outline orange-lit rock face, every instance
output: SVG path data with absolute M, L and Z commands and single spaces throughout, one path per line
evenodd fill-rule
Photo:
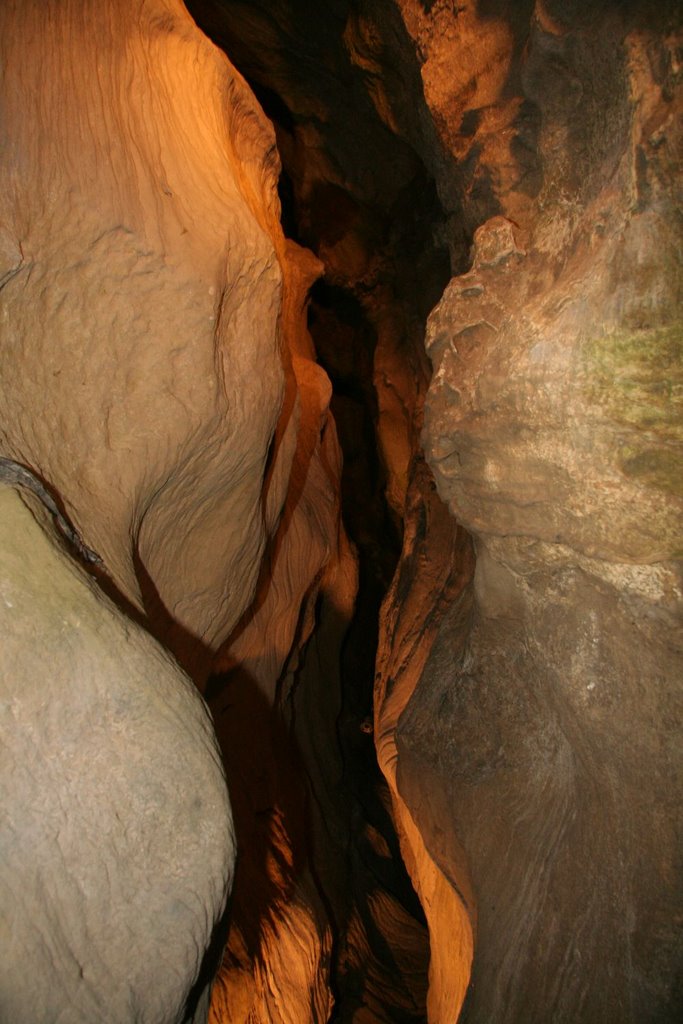
M 276 248 L 281 245 L 275 191 L 278 164 L 272 131 L 246 87 L 224 57 L 195 28 L 179 1 L 149 3 L 8 3 L 1 9 L 4 75 L 11 86 L 3 94 L 2 207 L 3 344 L 0 356 L 5 393 L 1 428 L 3 451 L 35 468 L 62 495 L 68 511 L 126 596 L 139 605 L 141 584 L 150 611 L 159 613 L 158 600 L 182 629 L 212 645 L 225 637 L 253 594 L 264 542 L 261 491 L 266 457 L 284 393 L 280 330 L 281 274 Z M 270 494 L 271 520 L 282 504 L 286 470 Z
M 457 161 L 463 211 L 468 232 L 492 213 L 501 209 L 519 225 L 526 225 L 543 177 L 537 150 L 538 110 L 522 93 L 523 49 L 527 42 L 531 4 L 481 3 L 471 0 L 456 5 L 439 1 L 427 5 L 418 0 L 395 0 L 406 29 L 419 56 L 421 79 L 425 98 L 438 138 L 446 153 Z M 454 174 L 440 174 L 439 187 L 445 196 L 453 189 Z
M 229 776 L 242 857 L 237 872 L 228 945 L 212 999 L 211 1020 L 216 1024 L 252 1020 L 297 1024 L 301 1021 L 327 1019 L 333 1007 L 329 967 L 333 941 L 330 918 L 309 863 L 306 782 L 302 769 L 323 774 L 336 766 L 335 725 L 339 696 L 325 674 L 325 666 L 334 681 L 341 636 L 351 614 L 355 585 L 355 562 L 340 526 L 340 456 L 334 424 L 329 410 L 330 384 L 325 372 L 316 364 L 301 299 L 320 269 L 312 254 L 288 242 L 284 315 L 290 329 L 292 375 L 277 438 L 274 475 L 284 454 L 290 475 L 283 514 L 266 554 L 254 604 L 215 659 L 210 701 Z M 317 605 L 334 608 L 338 619 L 310 682 L 304 681 L 303 652 L 322 616 L 315 614 Z M 297 688 L 305 692 L 303 714 L 316 719 L 310 729 L 292 736 L 294 673 L 298 673 Z
M 408 866 L 426 910 L 432 950 L 428 1004 L 430 1020 L 451 1020 L 463 996 L 471 953 L 470 925 L 477 918 L 472 990 L 465 1011 L 471 1021 L 607 1019 L 635 1015 L 670 984 L 671 934 L 654 937 L 672 894 L 665 877 L 673 874 L 671 816 L 644 809 L 658 803 L 672 769 L 670 730 L 679 668 L 669 651 L 679 591 L 676 568 L 658 562 L 678 551 L 676 388 L 676 219 L 669 196 L 676 176 L 673 92 L 678 60 L 666 37 L 666 11 L 650 36 L 631 31 L 652 26 L 648 4 L 413 0 L 340 4 L 320 16 L 296 0 L 195 0 L 193 7 L 234 47 L 251 75 L 283 103 L 271 103 L 294 198 L 298 230 L 325 263 L 327 283 L 352 294 L 368 321 L 381 451 L 392 510 L 405 524 L 405 544 L 397 575 L 383 608 L 376 693 L 376 740 Z M 478 555 L 468 644 L 468 588 L 459 599 L 448 585 L 466 567 L 462 550 L 452 552 L 437 498 L 417 461 L 421 398 L 428 375 L 418 353 L 420 323 L 440 278 L 420 264 L 428 245 L 447 244 L 456 276 L 467 268 L 472 236 L 481 225 L 472 272 L 454 279 L 432 317 L 428 340 L 435 371 L 428 398 L 424 444 L 442 496 L 476 536 Z M 323 308 L 316 325 L 322 359 L 349 389 L 348 321 Z M 650 867 L 651 891 L 628 905 L 639 934 L 631 949 L 616 893 L 636 891 L 637 847 Z M 401 234 L 412 214 L 420 225 L 434 215 L 436 230 Z M 649 774 L 656 780 L 643 802 L 633 780 Z M 431 176 L 439 195 L 432 208 L 424 201 Z M 632 840 L 631 820 L 641 832 L 658 840 Z M 658 841 L 665 852 L 663 868 L 652 850 Z
M 1 222 L 3 453 L 36 469 L 62 497 L 69 514 L 126 597 L 147 610 L 151 623 L 199 679 L 205 668 L 198 648 L 220 646 L 252 601 L 256 603 L 216 667 L 239 664 L 240 681 L 228 715 L 217 721 L 238 814 L 239 841 L 248 864 L 238 884 L 229 956 L 244 957 L 245 970 L 225 974 L 231 1015 L 240 1001 L 271 1020 L 276 1010 L 298 1024 L 313 1002 L 321 1019 L 329 1010 L 330 925 L 305 862 L 299 793 L 289 760 L 273 750 L 272 722 L 277 685 L 297 640 L 302 645 L 313 628 L 320 581 L 335 601 L 335 574 L 340 575 L 345 615 L 354 595 L 353 557 L 343 548 L 346 570 L 338 568 L 340 459 L 333 423 L 329 422 L 329 381 L 316 363 L 305 329 L 305 293 L 319 271 L 315 258 L 283 243 L 275 191 L 278 166 L 272 129 L 239 76 L 193 25 L 180 3 L 112 3 L 8 3 L 1 12 L 5 89 L 1 123 L 10 143 L 3 149 Z M 202 928 L 178 917 L 179 939 L 165 950 L 175 987 L 150 970 L 167 1010 L 154 1019 L 169 1024 L 175 1000 L 192 985 L 231 880 L 234 851 L 224 782 L 199 701 L 186 701 L 210 737 L 197 730 L 198 761 L 211 788 L 213 820 L 172 821 L 177 804 L 168 796 L 168 820 L 177 831 L 178 859 L 186 849 Z M 183 783 L 181 762 L 169 778 L 157 779 L 155 763 L 167 765 L 176 735 L 153 715 L 143 761 L 149 782 L 190 794 L 202 781 Z M 107 827 L 112 810 L 95 771 L 86 794 Z M 169 883 L 160 857 L 160 893 L 187 900 L 184 884 Z M 83 848 L 77 846 L 65 856 L 65 872 L 85 872 Z M 120 743 L 101 747 L 104 767 L 126 753 L 126 734 Z M 126 678 L 125 644 L 121 648 L 123 682 L 144 697 L 143 684 Z M 166 961 L 150 931 L 149 953 L 161 969 Z M 130 970 L 112 957 L 111 974 Z M 132 796 L 129 830 L 138 827 Z M 114 951 L 126 937 L 112 934 Z
M 406 532 L 401 563 L 384 603 L 375 688 L 375 729 L 378 760 L 389 783 L 402 852 L 422 903 L 429 928 L 431 951 L 427 1005 L 428 1020 L 434 1024 L 446 1024 L 460 1013 L 470 978 L 477 918 L 476 901 L 464 856 L 453 831 L 439 825 L 446 809 L 439 802 L 439 790 L 423 795 L 420 827 L 414 811 L 402 795 L 400 775 L 402 768 L 397 742 L 399 720 L 419 686 L 444 618 L 455 608 L 458 626 L 453 639 L 463 643 L 470 623 L 472 559 L 470 537 L 453 521 L 433 488 L 429 469 L 419 461 L 414 467 L 406 508 Z

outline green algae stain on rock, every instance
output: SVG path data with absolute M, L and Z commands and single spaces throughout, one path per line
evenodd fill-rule
M 587 375 L 589 398 L 603 407 L 613 421 L 638 430 L 650 432 L 670 440 L 683 440 L 683 324 L 678 323 L 666 327 L 607 335 L 590 341 L 584 347 L 584 368 Z
M 683 497 L 683 450 L 677 446 L 683 443 L 683 324 L 675 324 L 664 327 L 609 334 L 586 343 L 583 348 L 583 369 L 587 396 L 592 405 L 598 405 L 612 422 L 623 429 L 623 443 L 618 452 L 619 469 L 627 476 L 677 497 Z
M 669 493 L 675 497 L 683 499 L 683 450 L 667 449 L 663 447 L 644 447 L 640 450 L 627 447 L 620 452 L 620 466 L 625 475 L 636 478 L 643 483 Z

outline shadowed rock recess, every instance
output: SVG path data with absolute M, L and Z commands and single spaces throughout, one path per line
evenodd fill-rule
M 674 1024 L 683 1019 L 683 358 L 682 15 L 675 0 L 186 0 L 2 0 L 0 13 L 0 409 L 0 659 L 0 1024 Z

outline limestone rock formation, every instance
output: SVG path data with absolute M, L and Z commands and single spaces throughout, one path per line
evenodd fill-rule
M 339 695 L 327 682 L 326 669 L 334 679 L 341 637 L 350 617 L 356 588 L 355 560 L 340 524 L 340 453 L 329 405 L 331 389 L 327 376 L 317 363 L 306 325 L 306 305 L 300 301 L 321 268 L 311 253 L 289 242 L 287 249 L 284 314 L 290 327 L 293 388 L 280 421 L 296 425 L 285 509 L 265 557 L 255 602 L 215 659 L 210 698 L 229 777 L 234 779 L 235 816 L 243 854 L 237 876 L 229 942 L 212 1004 L 212 1020 L 255 1020 L 294 1024 L 299 1021 L 328 1019 L 333 1006 L 329 970 L 333 937 L 329 916 L 316 879 L 323 866 L 310 867 L 307 804 L 310 798 L 300 765 L 324 787 L 332 766 L 337 770 L 334 748 Z M 303 680 L 304 650 L 316 626 L 320 632 L 330 604 L 338 616 L 310 681 Z M 304 696 L 302 716 L 315 716 L 315 723 L 293 731 L 295 685 Z M 276 437 L 275 464 L 285 444 Z
M 13 489 L 0 488 L 0 709 L 0 945 L 0 1019 L 15 1024 L 50 1024 L 59 1019 L 77 1022 L 142 1020 L 164 1024 L 206 1020 L 210 979 L 216 967 L 217 949 L 209 950 L 215 926 L 223 914 L 232 879 L 235 848 L 225 777 L 210 717 L 193 684 L 157 642 L 116 608 L 57 540 L 37 500 L 30 509 Z
M 676 879 L 673 838 L 680 811 L 668 781 L 679 769 L 673 737 L 680 726 L 680 506 L 679 198 L 680 18 L 673 4 L 555 3 L 342 2 L 323 12 L 295 0 L 247 4 L 240 0 L 192 0 L 192 11 L 246 71 L 274 119 L 287 176 L 289 223 L 325 264 L 325 287 L 314 300 L 312 322 L 317 348 L 337 387 L 340 430 L 355 482 L 369 480 L 357 457 L 364 405 L 373 419 L 392 519 L 404 533 L 404 550 L 382 611 L 375 700 L 375 736 L 406 861 L 425 908 L 432 953 L 428 1019 L 452 1021 L 465 994 L 474 942 L 473 976 L 463 1015 L 472 1020 L 675 1019 Z M 447 526 L 418 451 L 421 443 L 450 512 L 474 534 L 478 570 L 468 587 L 469 549 L 456 525 Z M 421 323 L 443 288 L 445 250 L 455 276 L 430 320 L 428 350 L 433 369 L 422 436 L 422 401 L 430 374 L 420 351 Z M 371 501 L 357 515 L 360 558 L 372 558 Z M 372 373 L 375 398 L 360 383 Z
M 422 678 L 398 725 L 399 788 L 443 868 L 453 863 L 443 848 L 443 807 L 451 808 L 452 835 L 463 843 L 477 899 L 477 951 L 464 1019 L 474 1021 L 674 1021 L 681 1007 L 676 971 L 680 953 L 679 799 L 674 781 L 680 771 L 682 578 L 681 408 L 679 164 L 680 95 L 671 40 L 621 22 L 621 52 L 613 51 L 614 16 L 548 25 L 539 4 L 521 77 L 542 114 L 539 146 L 545 176 L 537 202 L 520 228 L 498 215 L 475 231 L 471 270 L 453 279 L 429 321 L 426 344 L 435 370 L 426 403 L 424 444 L 441 496 L 477 540 L 472 631 L 463 643 L 460 609 L 446 616 Z M 560 57 L 572 90 L 560 93 L 555 66 Z M 597 112 L 604 102 L 611 112 L 604 131 Z M 570 140 L 581 131 L 585 145 L 576 152 Z M 581 125 L 576 125 L 578 95 L 584 104 Z M 606 67 L 615 88 L 605 96 Z
M 680 846 L 681 610 L 681 145 L 680 4 L 612 0 L 429 0 L 187 0 L 190 13 L 247 78 L 256 95 L 175 0 L 9 0 L 0 7 L 3 76 L 0 214 L 0 451 L 37 471 L 105 566 L 108 590 L 168 646 L 207 694 L 231 788 L 239 849 L 230 930 L 211 1006 L 211 1022 L 313 1022 L 524 1024 L 672 1022 L 680 1018 Z M 178 1021 L 198 963 L 178 938 L 176 981 L 161 986 Z M 154 645 L 128 627 L 159 663 L 212 751 L 200 705 Z M 122 621 L 52 546 L 46 560 L 104 615 Z M 228 880 L 232 838 L 216 787 L 226 846 L 207 876 Z M 29 522 L 12 495 L 7 530 Z M 222 907 L 220 887 L 203 898 L 213 922 Z
M 453 636 L 463 643 L 469 624 L 472 563 L 470 538 L 449 515 L 434 489 L 428 467 L 421 461 L 415 463 L 406 504 L 406 530 L 401 562 L 385 601 L 378 660 L 375 699 L 376 740 L 379 763 L 390 783 L 394 813 L 404 856 L 426 914 L 430 938 L 429 990 L 426 1006 L 429 1021 L 448 1021 L 462 1004 L 470 978 L 476 922 L 476 903 L 465 858 L 454 830 L 446 825 L 451 809 L 438 801 L 439 787 L 425 786 L 420 789 L 419 804 L 401 782 L 406 758 L 397 745 L 400 720 L 428 666 L 432 648 L 445 618 L 458 620 L 461 631 Z M 431 754 L 440 762 L 445 753 L 431 747 Z
M 1 5 L 0 22 L 6 87 L 2 97 L 2 264 L 3 342 L 0 354 L 3 389 L 2 452 L 34 468 L 62 496 L 66 510 L 91 547 L 100 553 L 117 588 L 161 628 L 167 624 L 175 650 L 222 642 L 254 594 L 266 532 L 261 506 L 264 466 L 284 392 L 279 313 L 283 281 L 277 252 L 283 246 L 275 192 L 278 169 L 272 130 L 242 79 L 192 22 L 179 0 L 86 2 L 20 0 Z M 284 500 L 287 474 L 275 477 L 269 503 L 274 521 Z

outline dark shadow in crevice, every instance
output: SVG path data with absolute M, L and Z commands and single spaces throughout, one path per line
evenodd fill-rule
M 396 359 L 405 361 L 405 375 L 424 387 L 430 370 L 421 343 L 426 317 L 439 298 L 451 272 L 451 253 L 468 253 L 466 230 L 453 242 L 453 213 L 461 208 L 457 189 L 450 191 L 448 212 L 436 186 L 436 173 L 449 159 L 426 113 L 419 63 L 398 9 L 382 9 L 382 24 L 388 40 L 372 39 L 374 57 L 386 66 L 382 92 L 393 122 L 406 124 L 396 132 L 380 115 L 362 62 L 352 61 L 352 46 L 365 53 L 360 14 L 355 4 L 340 0 L 329 9 L 292 0 L 274 8 L 264 0 L 194 0 L 187 4 L 200 25 L 225 50 L 252 87 L 275 127 L 284 168 L 280 186 L 284 232 L 328 262 L 328 277 L 313 288 L 309 325 L 320 362 L 333 384 L 332 409 L 343 454 L 342 505 L 343 523 L 359 554 L 359 589 L 355 614 L 342 651 L 342 711 L 336 728 L 345 771 L 339 799 L 349 820 L 347 847 L 350 899 L 360 902 L 370 931 L 370 892 L 383 887 L 424 928 L 424 916 L 402 861 L 371 733 L 372 711 L 380 607 L 401 555 L 402 533 L 401 517 L 386 501 L 387 478 L 378 442 L 379 407 L 374 382 L 378 322 L 384 316 L 395 322 Z M 338 1002 L 334 1020 L 351 1020 L 353 979 L 334 973 Z M 366 837 L 368 828 L 381 835 L 390 856 L 376 858 Z M 347 925 L 336 910 L 338 938 Z M 411 1015 L 414 1021 L 425 1019 L 424 1007 Z M 364 11 L 372 27 L 373 11 Z
M 387 476 L 379 453 L 377 430 L 379 412 L 373 378 L 373 364 L 377 335 L 357 297 L 352 292 L 321 280 L 313 290 L 308 324 L 321 362 L 333 385 L 332 409 L 344 458 L 342 481 L 342 512 L 345 529 L 357 548 L 359 564 L 359 582 L 355 612 L 342 647 L 341 664 L 342 708 L 337 731 L 344 769 L 343 785 L 349 805 L 348 867 L 351 888 L 355 895 L 355 908 L 371 942 L 374 958 L 389 972 L 393 963 L 390 947 L 373 920 L 368 899 L 378 889 L 391 895 L 424 931 L 426 980 L 428 949 L 425 916 L 402 860 L 399 844 L 388 808 L 390 800 L 384 778 L 380 770 L 372 737 L 373 697 L 380 608 L 399 561 L 402 543 L 401 524 L 386 501 Z M 365 981 L 356 968 L 347 969 L 337 980 L 338 1004 L 333 1021 L 350 1020 L 356 999 L 361 999 Z M 381 836 L 390 856 L 379 857 L 365 837 L 369 828 Z M 423 1019 L 424 1006 L 402 1016 L 406 1021 Z M 402 985 L 398 975 L 394 985 Z
M 185 1007 L 183 1024 L 193 1024 L 199 1004 L 218 973 L 226 944 L 229 930 L 231 913 L 231 902 L 229 898 L 226 908 L 215 928 L 208 947 L 203 957 L 198 977 L 188 996 Z
M 267 700 L 253 674 L 238 665 L 234 670 L 211 677 L 208 691 L 210 707 L 227 775 L 239 852 L 232 902 L 232 922 L 239 930 L 250 961 L 259 958 L 262 936 L 268 923 L 274 924 L 277 904 L 286 904 L 307 863 L 306 826 L 306 796 L 300 752 L 278 709 Z
M 133 561 L 146 615 L 146 627 L 172 654 L 202 693 L 213 657 L 211 649 L 198 637 L 179 623 L 167 609 L 142 559 L 137 544 L 133 551 Z

